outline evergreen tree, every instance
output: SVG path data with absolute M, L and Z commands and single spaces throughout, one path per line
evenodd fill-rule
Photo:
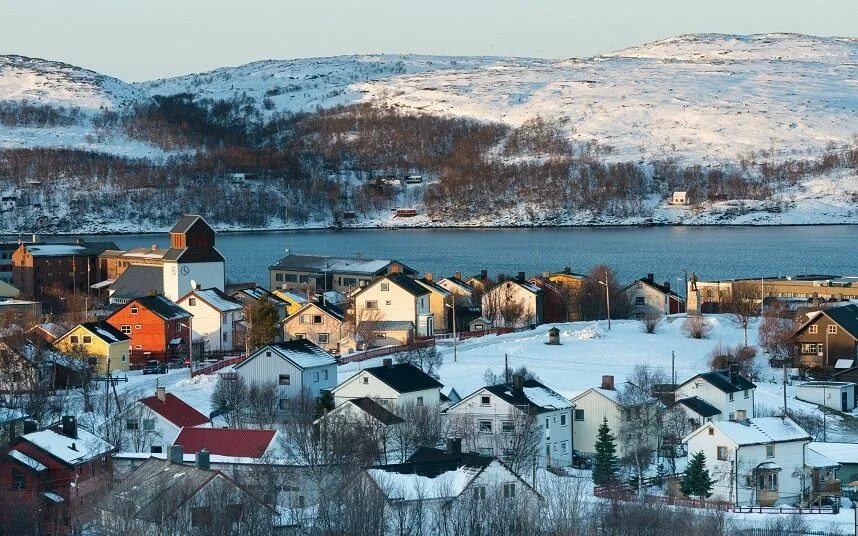
M 592 475 L 595 485 L 600 486 L 608 486 L 616 484 L 619 466 L 619 462 L 616 453 L 616 439 L 611 433 L 605 417 L 599 428 L 595 445 L 595 455 Z
M 706 468 L 706 458 L 702 451 L 699 451 L 690 458 L 680 485 L 680 489 L 683 494 L 690 497 L 695 496 L 701 498 L 707 498 L 711 496 L 714 480 L 710 478 L 709 472 Z
M 667 471 L 663 463 L 658 463 L 656 471 L 655 479 L 654 480 L 654 484 L 659 487 L 663 486 L 665 479 L 666 474 L 667 476 Z

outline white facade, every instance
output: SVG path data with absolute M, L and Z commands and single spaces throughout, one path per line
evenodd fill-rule
M 194 294 L 184 296 L 177 304 L 194 316 L 191 324 L 194 342 L 205 341 L 205 351 L 228 351 L 236 348 L 235 344 L 234 329 L 235 323 L 243 319 L 243 307 L 239 304 L 234 305 L 232 309 L 223 310 L 214 306 L 205 300 Z
M 174 424 L 138 400 L 126 411 L 120 415 L 122 426 L 128 430 L 132 425 L 137 427 L 137 436 L 145 437 L 149 447 L 144 450 L 149 451 L 151 447 L 161 447 L 161 452 L 166 452 L 168 447 L 173 444 L 181 429 L 182 428 Z
M 377 321 L 409 321 L 414 323 L 417 336 L 424 337 L 434 335 L 434 320 L 430 310 L 429 291 L 421 295 L 415 295 L 386 278 L 381 278 L 366 287 L 355 296 L 355 315 L 358 322 Z
M 198 284 L 200 288 L 216 288 L 223 291 L 225 287 L 225 267 L 223 261 L 192 263 L 172 262 L 166 261 L 163 265 L 163 275 L 164 295 L 174 302 L 192 290 L 192 281 Z
M 506 449 L 513 449 L 521 442 L 514 436 L 519 432 L 516 428 L 526 423 L 527 418 L 522 410 L 485 388 L 484 387 L 445 410 L 445 416 L 454 430 L 458 430 L 463 437 L 463 446 L 480 454 L 504 458 Z M 538 457 L 540 466 L 571 466 L 574 446 L 572 415 L 572 406 L 570 402 L 569 407 L 543 412 L 533 416 L 539 437 Z
M 484 294 L 482 298 L 482 307 L 483 315 L 492 320 L 494 326 L 513 327 L 524 327 L 529 325 L 542 323 L 542 293 L 540 288 L 530 284 L 507 280 L 497 285 Z M 522 307 L 522 316 L 512 325 L 506 326 L 500 312 L 508 302 L 519 302 Z M 494 315 L 491 314 L 494 308 Z
M 726 393 L 707 381 L 702 377 L 698 376 L 687 381 L 676 388 L 675 395 L 676 400 L 693 397 L 698 397 L 717 409 L 722 413 L 711 417 L 712 421 L 729 420 L 738 420 L 754 417 L 754 388 L 731 393 Z M 688 414 L 694 419 L 700 416 Z
M 272 382 L 276 384 L 279 397 L 281 401 L 296 397 L 304 391 L 312 398 L 320 398 L 322 390 L 330 390 L 336 386 L 337 378 L 337 367 L 336 362 L 332 357 L 330 363 L 322 365 L 304 368 L 298 366 L 293 362 L 283 357 L 268 347 L 264 347 L 255 353 L 247 360 L 235 367 L 236 373 L 249 384 L 254 382 L 259 383 Z
M 643 318 L 647 313 L 654 312 L 663 315 L 670 315 L 670 310 L 669 295 L 641 281 L 638 281 L 626 287 L 625 292 L 633 311 L 633 315 L 638 318 Z
M 440 386 L 427 389 L 401 393 L 368 372 L 363 370 L 346 380 L 335 388 L 333 392 L 336 407 L 348 400 L 366 397 L 371 398 L 384 405 L 388 406 L 395 414 L 395 407 L 403 405 L 440 405 Z
M 436 283 L 454 296 L 455 296 L 456 304 L 460 306 L 474 306 L 473 294 L 474 292 L 472 288 L 461 285 L 447 278 L 443 278 Z
M 798 385 L 796 388 L 796 398 L 808 402 L 824 406 L 833 410 L 843 412 L 851 412 L 855 407 L 855 383 L 845 382 L 814 381 Z
M 611 433 L 617 440 L 617 446 L 620 446 L 621 407 L 617 400 L 618 392 L 599 388 L 591 388 L 572 399 L 572 402 L 575 406 L 573 414 L 574 442 L 574 450 L 591 457 L 595 452 L 595 445 L 599 429 L 605 418 Z
M 810 438 L 781 441 L 772 438 L 765 442 L 744 439 L 741 428 L 736 435 L 734 428 L 747 426 L 739 423 L 720 422 L 704 424 L 685 439 L 689 456 L 701 451 L 705 454 L 707 470 L 715 482 L 711 499 L 727 501 L 738 505 L 749 506 L 782 504 L 790 505 L 800 500 L 805 473 L 805 447 L 810 442 Z M 748 432 L 753 432 L 752 425 L 747 425 Z M 781 418 L 769 417 L 757 421 Z

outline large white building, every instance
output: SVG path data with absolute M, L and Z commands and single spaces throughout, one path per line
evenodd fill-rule
M 738 505 L 767 506 L 778 504 L 791 505 L 799 501 L 803 491 L 808 485 L 805 474 L 805 447 L 812 441 L 807 432 L 787 417 L 765 417 L 740 421 L 714 421 L 705 424 L 684 438 L 689 456 L 703 451 L 710 476 L 715 480 L 712 499 L 727 501 Z
M 193 315 L 192 327 L 194 343 L 203 342 L 205 351 L 227 351 L 236 349 L 234 326 L 243 319 L 244 305 L 215 287 L 208 289 L 195 289 L 186 294 L 177 301 L 178 305 Z

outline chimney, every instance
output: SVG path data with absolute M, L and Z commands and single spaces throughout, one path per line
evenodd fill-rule
M 486 281 L 488 278 L 488 274 L 487 270 L 481 270 L 480 273 L 480 278 L 482 281 Z
M 519 374 L 513 374 L 512 378 L 513 386 L 513 390 L 517 392 L 523 392 L 523 385 L 524 381 L 523 377 Z
M 670 281 L 666 281 L 663 283 L 663 287 L 667 290 L 670 291 L 671 289 Z
M 160 402 L 166 402 L 166 387 L 162 386 L 158 386 L 157 388 L 156 386 L 155 394 L 157 398 Z
M 28 419 L 23 421 L 23 434 L 27 434 L 36 432 L 38 428 L 38 423 L 34 420 Z
M 460 271 L 456 271 L 454 274 L 454 277 L 457 279 L 461 279 L 462 276 Z
M 392 366 L 392 359 L 390 358 L 384 358 L 383 361 L 383 366 L 387 368 L 391 368 Z
M 400 272 L 400 266 L 396 263 L 391 263 L 390 267 L 389 268 L 389 273 L 391 274 Z
M 196 468 L 204 470 L 210 470 L 210 453 L 204 448 L 197 452 L 196 457 Z
M 648 281 L 652 283 L 653 281 L 654 283 L 654 274 L 652 273 L 648 273 L 646 279 Z
M 462 439 L 455 437 L 448 437 L 446 440 L 446 454 L 461 454 L 461 445 Z
M 564 274 L 570 275 L 571 273 L 571 267 L 567 266 L 565 266 L 563 270 Z
M 184 458 L 183 445 L 172 445 L 168 447 L 168 459 L 170 463 L 182 465 L 183 464 Z
M 609 390 L 614 391 L 614 375 L 602 375 L 602 381 L 601 388 L 605 390 Z
M 70 438 L 77 438 L 77 427 L 76 418 L 73 416 L 62 416 L 62 433 L 66 436 Z
M 425 272 L 425 273 L 424 277 L 426 281 L 432 282 L 433 280 L 433 276 L 432 272 Z
M 734 383 L 738 380 L 739 374 L 738 365 L 734 363 L 730 363 L 728 366 L 728 372 L 730 381 Z
M 521 271 L 519 271 L 517 276 L 517 280 L 522 283 L 525 281 L 526 276 L 525 272 Z

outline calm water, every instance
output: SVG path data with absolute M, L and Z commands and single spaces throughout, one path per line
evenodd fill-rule
M 286 251 L 375 258 L 395 258 L 420 271 L 430 271 L 440 276 L 459 271 L 471 275 L 485 268 L 492 274 L 525 271 L 530 275 L 570 266 L 575 272 L 585 272 L 594 265 L 604 263 L 614 267 L 625 282 L 652 272 L 659 281 L 669 280 L 675 285 L 686 269 L 704 279 L 807 273 L 858 274 L 858 226 L 816 226 L 812 227 L 663 227 L 459 230 L 368 230 L 249 233 L 220 233 L 217 246 L 226 258 L 229 280 L 267 282 L 267 266 L 285 255 Z M 116 242 L 122 248 L 169 243 L 166 235 L 117 235 L 98 237 Z

